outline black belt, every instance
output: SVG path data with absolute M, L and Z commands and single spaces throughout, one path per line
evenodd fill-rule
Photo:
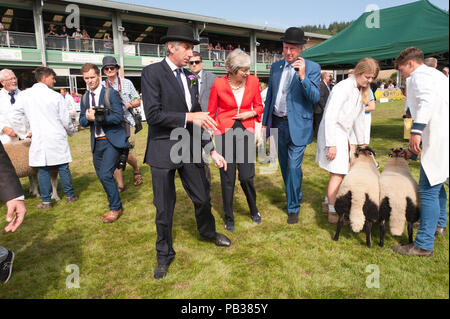
M 274 114 L 272 115 L 280 119 L 287 120 L 288 118 L 288 116 L 278 116 Z

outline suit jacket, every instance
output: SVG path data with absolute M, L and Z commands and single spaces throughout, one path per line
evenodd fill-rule
M 200 92 L 199 91 L 200 98 L 200 102 L 201 108 L 203 112 L 207 112 L 211 86 L 212 86 L 217 76 L 213 73 L 203 70 L 201 73 L 202 77 L 200 81 L 201 81 Z
M 20 181 L 12 164 L 4 148 L 2 143 L 0 141 L 0 196 L 1 200 L 5 203 L 8 201 L 24 195 L 24 192 L 20 183 Z
M 86 106 L 82 98 L 80 105 L 80 115 L 79 122 L 81 126 L 85 127 L 90 126 L 91 138 L 91 151 L 94 152 L 95 146 L 95 126 L 100 124 L 109 142 L 116 148 L 123 148 L 128 147 L 128 144 L 124 127 L 122 126 L 123 116 L 122 101 L 118 92 L 114 90 L 110 90 L 110 99 L 111 109 L 103 122 L 98 122 L 94 119 L 93 123 L 86 118 L 86 110 L 90 108 L 90 99 L 86 99 Z M 104 99 L 105 89 L 103 86 L 99 98 L 99 105 L 105 104 Z
M 289 91 L 287 95 L 287 108 L 289 128 L 290 135 L 294 144 L 298 146 L 307 145 L 311 143 L 313 139 L 313 104 L 318 102 L 320 98 L 320 83 L 321 71 L 320 66 L 316 63 L 305 59 L 306 75 L 303 81 L 301 82 L 296 72 L 292 79 Z M 268 86 L 268 91 L 265 104 L 262 125 L 270 127 L 271 120 L 283 70 L 285 65 L 285 59 L 272 64 L 270 74 Z
M 209 115 L 217 121 L 217 127 L 219 131 L 215 134 L 223 134 L 228 130 L 233 127 L 235 121 L 233 117 L 238 114 L 238 106 L 230 85 L 228 81 L 228 76 L 217 78 L 211 88 L 208 110 Z M 257 114 L 257 117 L 250 118 L 246 120 L 242 121 L 243 126 L 254 134 L 255 126 L 255 121 L 261 122 L 262 116 L 263 108 L 259 86 L 259 80 L 256 76 L 248 75 L 245 89 L 239 113 L 241 113 L 254 110 Z
M 329 96 L 330 92 L 326 84 L 322 81 L 320 81 L 320 98 L 319 102 L 314 104 L 314 113 L 319 113 L 317 114 L 323 113 Z
M 202 166 L 201 151 L 200 147 L 204 147 L 211 141 L 210 137 L 207 139 L 201 139 L 203 132 L 200 127 L 196 126 L 198 130 L 194 142 L 194 127 L 192 123 L 186 123 L 186 112 L 201 112 L 201 108 L 199 102 L 198 85 L 187 82 L 191 97 L 192 109 L 189 111 L 184 95 L 171 69 L 164 59 L 160 62 L 148 65 L 142 70 L 141 85 L 143 97 L 144 110 L 148 125 L 147 149 L 145 153 L 144 162 L 151 166 L 171 169 L 180 167 L 186 162 L 196 163 Z M 171 152 L 176 144 L 185 146 L 189 151 L 188 158 L 184 158 L 181 162 L 177 160 L 172 161 Z M 193 74 L 185 68 L 184 70 L 186 77 Z M 181 141 L 186 138 L 189 138 L 189 145 L 186 144 L 187 140 Z M 184 149 L 183 155 L 186 155 L 186 149 Z M 173 132 L 173 139 L 170 138 Z

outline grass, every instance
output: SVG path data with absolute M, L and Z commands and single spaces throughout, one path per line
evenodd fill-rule
M 327 298 L 449 298 L 449 237 L 436 239 L 434 258 L 423 258 L 398 255 L 389 248 L 394 245 L 407 242 L 406 232 L 400 237 L 386 236 L 384 249 L 376 245 L 379 239 L 378 224 L 374 228 L 374 248 L 366 249 L 364 232 L 355 235 L 347 225 L 342 230 L 339 242 L 332 241 L 335 229 L 321 212 L 321 205 L 328 178 L 327 172 L 318 168 L 315 162 L 315 142 L 307 148 L 304 163 L 304 200 L 298 225 L 287 225 L 284 190 L 280 171 L 270 175 L 258 174 L 259 163 L 256 172 L 257 203 L 262 215 L 262 225 L 252 224 L 243 191 L 237 182 L 235 193 L 235 233 L 228 234 L 234 244 L 227 250 L 201 240 L 197 231 L 192 203 L 184 192 L 180 180 L 176 177 L 177 197 L 173 229 L 174 245 L 177 255 L 169 270 L 168 276 L 162 281 L 153 280 L 153 270 L 156 265 L 155 239 L 156 233 L 150 167 L 142 165 L 144 184 L 138 187 L 131 185 L 132 173 L 128 167 L 124 174 L 127 190 L 121 195 L 125 211 L 120 220 L 112 224 L 102 224 L 99 216 L 108 209 L 106 196 L 94 171 L 89 143 L 89 131 L 83 130 L 70 139 L 73 161 L 71 168 L 75 190 L 80 200 L 74 203 L 59 202 L 49 211 L 39 211 L 35 208 L 41 199 L 26 197 L 28 214 L 21 228 L 14 234 L 0 233 L 0 244 L 16 252 L 13 277 L 6 285 L 0 285 L 0 298 L 286 298 L 290 299 Z M 377 153 L 377 159 L 383 169 L 389 148 L 408 145 L 403 139 L 402 102 L 378 104 L 373 116 L 371 145 Z M 213 179 L 211 197 L 217 230 L 224 233 L 224 214 L 220 190 L 220 177 L 217 169 L 212 168 Z M 380 271 L 380 288 L 366 288 L 366 266 L 376 264 Z M 67 265 L 76 264 L 80 271 L 80 288 L 66 289 Z M 146 132 L 137 134 L 136 153 L 141 163 L 146 145 Z M 410 165 L 413 176 L 418 180 L 420 164 L 412 161 Z M 24 187 L 28 191 L 28 179 L 22 179 Z M 0 216 L 5 216 L 5 207 L 1 206 Z M 7 224 L 2 217 L 0 224 L 1 229 Z

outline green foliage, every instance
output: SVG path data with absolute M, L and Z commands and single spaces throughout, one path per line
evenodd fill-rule
M 384 248 L 377 246 L 379 238 L 378 223 L 373 228 L 373 249 L 366 248 L 364 233 L 354 234 L 348 226 L 344 226 L 338 243 L 331 240 L 337 226 L 328 224 L 326 215 L 320 212 L 329 174 L 315 164 L 315 143 L 307 147 L 303 167 L 303 201 L 298 225 L 287 225 L 286 202 L 281 172 L 265 175 L 260 172 L 261 164 L 256 166 L 255 186 L 257 191 L 257 203 L 262 216 L 262 225 L 256 225 L 251 221 L 245 196 L 237 181 L 235 191 L 235 232 L 228 235 L 234 244 L 229 248 L 220 248 L 211 243 L 200 240 L 196 225 L 192 201 L 187 196 L 178 177 L 176 177 L 177 199 L 175 208 L 173 229 L 174 245 L 177 255 L 169 270 L 168 276 L 163 281 L 154 281 L 153 276 L 156 259 L 155 245 L 156 237 L 151 175 L 149 167 L 142 165 L 144 184 L 137 187 L 132 186 L 132 172 L 128 166 L 123 175 L 127 188 L 121 195 L 125 214 L 114 224 L 103 224 L 99 218 L 108 208 L 106 196 L 93 168 L 88 129 L 77 133 L 69 142 L 74 160 L 71 167 L 75 191 L 81 200 L 70 204 L 62 200 L 49 211 L 37 211 L 36 206 L 41 200 L 27 196 L 26 201 L 28 213 L 23 224 L 15 234 L 0 233 L 0 244 L 16 252 L 13 275 L 6 285 L 0 285 L 0 298 L 259 298 L 324 298 L 403 298 L 449 298 L 449 237 L 435 239 L 435 258 L 424 258 L 398 255 L 390 249 L 394 245 L 407 242 L 407 231 L 400 237 L 391 236 L 388 229 Z M 381 168 L 385 166 L 389 149 L 396 146 L 406 147 L 408 142 L 403 140 L 402 101 L 378 104 L 373 116 L 371 147 L 376 151 Z M 223 211 L 219 171 L 211 165 L 213 183 L 211 195 L 217 231 L 224 232 Z M 80 288 L 66 289 L 66 267 L 71 264 L 79 265 L 80 272 Z M 367 265 L 376 264 L 380 270 L 380 288 L 366 288 Z M 146 143 L 146 129 L 137 135 L 137 158 L 142 163 Z M 420 164 L 412 161 L 410 167 L 414 178 L 418 181 Z M 23 187 L 28 191 L 28 179 L 22 179 Z M 4 216 L 0 222 L 0 230 L 6 226 Z M 6 211 L 4 205 L 0 209 L 0 217 L 5 215 Z M 64 198 L 60 186 L 59 195 Z
M 350 25 L 354 21 L 349 21 L 351 22 L 336 22 L 330 23 L 328 27 L 324 25 L 309 25 L 301 26 L 302 30 L 306 32 L 319 33 L 321 34 L 334 35 L 338 33 Z

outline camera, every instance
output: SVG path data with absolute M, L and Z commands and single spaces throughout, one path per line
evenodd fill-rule
M 103 105 L 101 105 L 93 108 L 95 111 L 95 120 L 98 122 L 102 122 L 104 121 L 106 116 L 109 115 L 109 108 L 107 108 Z
M 129 152 L 129 148 L 127 146 L 126 148 L 122 148 L 120 151 L 117 165 L 117 169 L 120 169 L 125 170 L 127 162 Z
M 296 67 L 293 69 L 297 72 L 300 70 L 298 69 L 300 68 Z M 296 60 L 300 60 L 300 56 L 299 58 L 298 56 Z

